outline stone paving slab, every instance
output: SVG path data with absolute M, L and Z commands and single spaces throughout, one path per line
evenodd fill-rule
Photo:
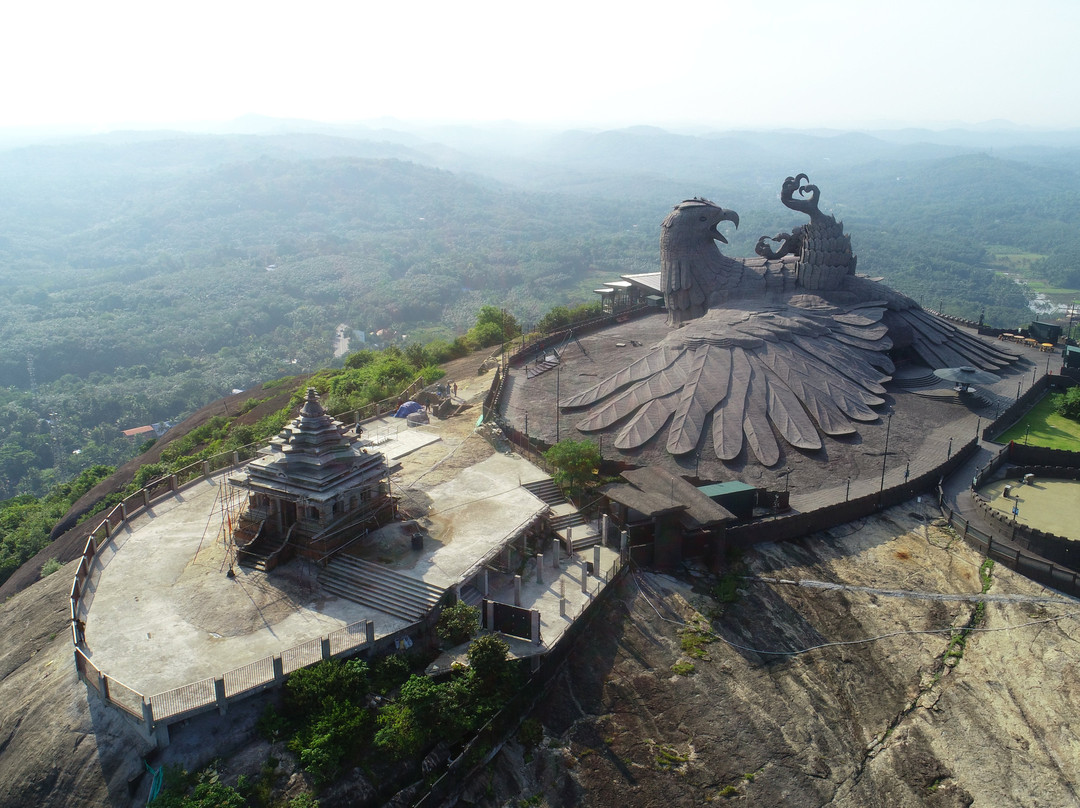
M 324 597 L 315 580 L 315 569 L 304 563 L 293 562 L 288 572 L 271 576 L 251 570 L 240 570 L 234 579 L 226 578 L 218 477 L 198 483 L 153 506 L 152 513 L 135 517 L 106 547 L 96 564 L 94 596 L 84 618 L 88 656 L 99 669 L 147 696 L 237 668 L 358 621 L 374 620 L 377 637 L 405 628 L 408 623 L 347 600 Z

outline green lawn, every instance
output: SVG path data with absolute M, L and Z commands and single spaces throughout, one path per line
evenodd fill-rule
M 1030 445 L 1073 451 L 1080 451 L 1080 422 L 1067 419 L 1055 413 L 1052 405 L 1053 393 L 1043 397 L 1017 424 L 997 438 L 997 442 L 1007 443 L 1011 440 L 1020 443 L 1025 442 L 1025 435 Z

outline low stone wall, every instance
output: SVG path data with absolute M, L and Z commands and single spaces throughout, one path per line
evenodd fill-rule
M 1058 564 L 1074 569 L 1080 568 L 1080 545 L 1064 537 L 1036 529 L 1028 525 L 1016 521 L 1012 515 L 995 508 L 974 491 L 970 494 L 983 515 L 1001 525 L 1000 533 L 1011 543 Z
M 1028 555 L 1020 549 L 1004 543 L 1001 538 L 995 538 L 992 534 L 977 528 L 945 504 L 940 487 L 938 491 L 939 505 L 947 520 L 966 543 L 985 556 L 1012 569 L 1033 580 L 1074 596 L 1080 596 L 1080 573 L 1044 558 Z
M 722 546 L 745 547 L 764 542 L 793 540 L 870 515 L 885 508 L 904 502 L 921 493 L 933 489 L 941 479 L 963 465 L 976 449 L 976 441 L 972 439 L 952 455 L 930 469 L 899 484 L 886 487 L 878 492 L 831 505 L 810 512 L 787 515 L 728 528 L 722 535 L 717 535 L 714 541 L 714 556 Z

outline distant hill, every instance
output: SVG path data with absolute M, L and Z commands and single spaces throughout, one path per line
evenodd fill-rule
M 1021 287 L 994 273 L 991 246 L 1041 261 L 1060 278 L 1068 278 L 1075 244 L 1079 155 L 1075 133 L 1031 138 L 1012 132 L 674 132 L 648 127 L 603 131 L 549 132 L 512 125 L 409 128 L 394 122 L 336 126 L 254 119 L 242 122 L 245 134 L 127 132 L 0 149 L 0 340 L 0 488 L 36 494 L 96 463 L 121 464 L 135 451 L 118 430 L 184 416 L 230 391 L 331 364 L 334 329 L 342 323 L 365 335 L 383 328 L 413 340 L 464 333 L 482 304 L 505 308 L 527 327 L 555 305 L 585 301 L 603 280 L 657 268 L 659 224 L 675 202 L 699 194 L 738 210 L 743 220 L 724 251 L 734 256 L 751 254 L 757 239 L 803 223 L 776 200 L 784 176 L 803 171 L 822 188 L 822 207 L 847 222 L 861 271 L 880 276 L 925 304 L 1011 328 L 1031 317 Z M 980 144 L 1008 150 L 1010 160 Z

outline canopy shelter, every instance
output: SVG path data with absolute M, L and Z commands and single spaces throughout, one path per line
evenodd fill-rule
M 969 366 L 937 369 L 933 371 L 935 376 L 946 381 L 954 382 L 956 391 L 962 393 L 972 392 L 971 384 L 990 384 L 998 381 L 999 377 L 995 374 Z

